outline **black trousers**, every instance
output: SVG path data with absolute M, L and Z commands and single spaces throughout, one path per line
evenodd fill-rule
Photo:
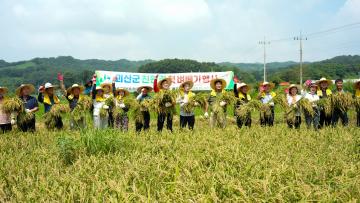
M 62 117 L 56 117 L 55 120 L 55 128 L 58 129 L 62 129 L 63 127 Z
M 293 128 L 294 126 L 295 129 L 299 129 L 301 124 L 301 116 L 296 116 L 295 119 L 295 123 L 290 122 L 288 121 L 287 123 L 289 128 Z
M 181 128 L 185 128 L 187 125 L 189 129 L 192 130 L 193 130 L 195 122 L 195 118 L 194 114 L 193 116 L 181 116 L 180 114 L 180 126 Z
M 7 123 L 9 124 L 0 124 L 0 128 L 2 132 L 3 133 L 4 133 L 8 132 L 12 130 L 12 126 L 11 123 Z
M 136 127 L 136 132 L 140 132 L 143 128 L 144 131 L 149 129 L 150 127 L 150 115 L 149 111 L 143 111 L 142 113 L 144 120 L 143 124 L 142 122 L 137 122 L 135 123 Z
M 243 124 L 244 125 L 248 127 L 251 127 L 252 120 L 251 119 L 251 113 L 248 113 L 245 119 L 241 119 L 238 115 L 236 118 L 236 121 L 238 128 L 242 128 Z
M 27 131 L 34 132 L 35 130 L 35 124 L 36 122 L 34 117 L 33 119 L 32 119 L 25 123 L 20 123 L 22 124 L 18 123 L 18 125 L 19 129 L 24 132 L 29 132 Z
M 332 119 L 332 115 L 327 116 L 325 113 L 325 110 L 323 109 L 320 110 L 320 115 L 319 128 L 321 128 L 325 126 L 323 125 L 328 126 L 332 125 L 331 124 Z
M 108 110 L 108 126 L 109 128 L 113 128 L 114 126 L 114 120 L 113 113 L 111 112 L 113 112 L 111 108 Z
M 334 128 L 337 124 L 339 120 L 340 119 L 343 125 L 343 126 L 347 126 L 349 122 L 349 121 L 348 117 L 347 112 L 342 112 L 340 109 L 336 108 L 335 107 L 332 117 L 332 125 Z
M 357 111 L 357 127 L 360 127 L 360 111 Z
M 167 124 L 166 126 L 168 130 L 172 131 L 173 115 L 170 113 L 160 113 L 158 114 L 157 123 L 157 129 L 158 131 L 162 131 L 162 130 L 164 126 L 165 120 L 167 120 Z
M 262 127 L 269 126 L 273 126 L 274 120 L 274 108 L 272 105 L 271 110 L 271 114 L 270 116 L 266 116 L 266 117 L 262 119 L 261 117 L 260 122 L 260 123 Z

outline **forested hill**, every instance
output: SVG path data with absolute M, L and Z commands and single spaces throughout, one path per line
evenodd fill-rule
M 157 61 L 149 60 L 135 61 L 131 61 L 124 59 L 114 61 L 93 59 L 85 60 L 76 59 L 70 56 L 63 56 L 54 58 L 37 58 L 27 61 L 22 61 L 10 63 L 0 59 L 0 86 L 5 86 L 13 90 L 22 83 L 31 83 L 37 86 L 46 82 L 56 82 L 56 74 L 61 71 L 65 76 L 65 80 L 67 87 L 73 83 L 83 83 L 91 77 L 95 70 L 105 70 L 114 71 L 163 73 L 176 72 L 194 72 L 225 71 L 232 71 L 245 82 L 250 83 L 255 83 L 262 80 L 263 76 L 263 68 L 262 64 L 256 63 L 225 63 L 199 62 L 194 60 L 182 59 L 168 59 Z M 310 63 L 304 63 L 304 79 L 317 79 L 321 77 L 336 78 L 358 78 L 360 71 L 360 56 L 356 55 L 352 56 L 339 56 L 331 59 Z M 275 82 L 288 81 L 295 83 L 299 81 L 299 67 L 297 63 L 291 62 L 276 62 L 268 64 L 268 79 Z

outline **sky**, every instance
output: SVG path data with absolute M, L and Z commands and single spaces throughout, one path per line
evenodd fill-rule
M 2 28 L 0 32 L 0 58 L 9 61 L 27 60 L 37 57 L 71 56 L 81 59 L 99 59 L 116 60 L 120 59 L 139 60 L 149 59 L 158 60 L 169 58 L 182 58 L 213 62 L 263 62 L 263 48 L 258 42 L 265 40 L 271 42 L 266 46 L 267 52 L 267 61 L 299 61 L 299 41 L 295 41 L 292 37 L 299 36 L 302 31 L 305 40 L 303 44 L 303 61 L 316 61 L 330 58 L 339 55 L 349 55 L 360 54 L 360 0 L 207 0 L 49 0 L 0 0 L 0 24 Z M 314 33 L 350 24 L 355 24 L 350 26 L 330 32 L 312 35 Z

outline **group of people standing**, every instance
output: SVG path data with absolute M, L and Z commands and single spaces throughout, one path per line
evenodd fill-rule
M 112 83 L 104 83 L 99 86 L 96 85 L 96 74 L 89 82 L 86 87 L 76 84 L 66 89 L 63 76 L 59 73 L 58 78 L 60 84 L 60 88 L 69 105 L 70 111 L 74 110 L 78 104 L 86 94 L 90 94 L 92 101 L 92 108 L 93 126 L 98 129 L 111 128 L 116 128 L 124 131 L 128 131 L 129 119 L 128 115 L 129 107 L 125 102 L 126 98 L 130 96 L 130 92 L 123 88 L 115 88 L 115 77 Z M 305 113 L 305 120 L 306 124 L 309 128 L 312 126 L 316 129 L 331 125 L 335 126 L 340 119 L 345 127 L 349 122 L 347 113 L 335 108 L 331 116 L 326 114 L 324 109 L 318 106 L 317 102 L 322 98 L 328 97 L 335 92 L 340 94 L 344 93 L 343 86 L 343 81 L 339 79 L 335 81 L 336 88 L 333 92 L 329 87 L 332 81 L 322 78 L 316 82 L 311 82 L 306 83 L 307 91 L 303 91 L 296 85 L 289 85 L 286 97 L 288 106 L 296 105 L 303 98 L 308 99 L 312 106 L 315 113 L 311 115 Z M 55 86 L 50 83 L 47 83 L 38 89 L 39 93 L 37 99 L 31 95 L 35 92 L 35 87 L 30 84 L 24 84 L 16 89 L 16 95 L 23 103 L 26 113 L 31 113 L 32 115 L 39 110 L 39 102 L 43 104 L 45 113 L 49 112 L 53 106 L 59 104 L 60 100 L 55 93 Z M 227 85 L 225 80 L 221 79 L 214 79 L 210 81 L 211 91 L 206 103 L 203 107 L 205 118 L 209 118 L 210 127 L 218 126 L 222 128 L 226 128 L 226 120 L 228 101 L 219 99 L 226 93 L 225 89 Z M 195 95 L 192 89 L 195 84 L 191 81 L 185 81 L 180 85 L 178 95 L 176 100 L 168 100 L 159 104 L 159 109 L 175 108 L 178 103 L 180 107 L 180 127 L 185 128 L 194 129 L 195 121 L 195 114 L 193 109 L 191 112 L 184 110 L 186 106 Z M 8 91 L 6 87 L 0 87 L 0 126 L 3 133 L 11 130 L 13 125 L 18 124 L 18 127 L 22 131 L 35 131 L 35 115 L 25 123 L 18 123 L 16 114 L 3 111 L 1 107 Z M 260 122 L 261 126 L 274 126 L 275 108 L 274 98 L 278 96 L 272 89 L 276 86 L 272 83 L 264 82 L 259 85 L 259 93 L 256 98 L 260 103 L 269 105 L 270 113 L 261 117 Z M 152 100 L 152 95 L 171 90 L 172 81 L 170 77 L 159 80 L 157 75 L 154 80 L 153 86 L 142 86 L 137 89 L 138 94 L 136 100 L 139 104 Z M 251 87 L 247 84 L 239 81 L 234 77 L 234 83 L 233 92 L 236 99 L 235 108 L 239 108 L 252 100 L 250 93 Z M 157 131 L 162 131 L 166 121 L 166 127 L 169 131 L 173 131 L 173 113 L 168 111 L 157 111 Z M 150 129 L 150 112 L 149 108 L 141 109 L 142 119 L 135 121 L 135 130 L 138 132 Z M 240 128 L 244 126 L 251 127 L 252 120 L 251 115 L 251 111 L 244 117 L 240 117 L 235 114 L 237 126 Z M 70 128 L 78 127 L 85 128 L 87 124 L 85 119 L 75 120 L 70 119 Z M 301 124 L 301 112 L 297 111 L 295 117 L 295 122 L 288 123 L 290 128 L 299 128 Z M 55 117 L 55 128 L 62 129 L 64 125 L 61 116 Z M 360 80 L 354 83 L 355 97 L 360 98 Z M 357 126 L 360 126 L 360 110 L 357 110 Z M 215 104 L 221 108 L 223 112 L 219 113 L 214 111 Z M 108 98 L 112 98 L 113 106 L 107 104 Z M 117 109 L 121 109 L 121 113 L 113 114 Z M 193 104 L 199 106 L 198 101 Z M 155 94 L 150 94 L 153 90 Z

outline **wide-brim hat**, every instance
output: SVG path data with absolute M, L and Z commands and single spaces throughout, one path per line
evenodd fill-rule
M 275 84 L 270 82 L 264 82 L 260 83 L 260 86 L 263 86 L 261 87 L 269 85 L 270 89 L 273 89 L 275 86 Z
M 22 89 L 25 88 L 29 88 L 30 90 L 30 94 L 34 92 L 35 91 L 35 87 L 31 84 L 23 84 L 19 86 L 16 90 L 16 92 L 15 90 L 16 95 L 20 96 L 21 94 Z
M 332 84 L 332 81 L 325 78 L 322 78 L 316 82 L 318 85 L 323 82 L 327 82 L 329 86 L 330 85 Z
M 0 87 L 0 91 L 2 94 L 6 94 L 8 92 L 8 88 L 4 87 Z
M 314 82 L 313 82 L 309 84 L 309 87 L 316 86 L 314 87 L 318 87 L 318 84 Z
M 222 86 L 221 90 L 222 89 L 226 89 L 225 88 L 227 84 L 225 80 L 220 78 L 217 78 L 210 81 L 210 87 L 214 90 L 216 89 L 215 85 L 217 82 L 221 82 Z
M 76 84 L 73 84 L 72 86 L 67 89 L 67 93 L 72 93 L 73 89 L 75 88 L 79 88 L 81 93 L 82 92 L 83 92 L 85 88 L 84 87 L 84 86 Z
M 162 89 L 162 83 L 166 81 L 167 81 L 167 82 L 169 85 L 170 87 L 172 83 L 172 79 L 168 77 L 169 78 L 165 78 L 157 82 L 159 83 L 157 85 L 159 89 Z
M 193 81 L 189 80 L 187 81 L 186 81 L 180 84 L 180 88 L 179 86 L 180 89 L 184 89 L 184 87 L 187 83 L 189 85 L 190 89 L 193 87 L 194 83 Z
M 112 91 L 112 84 L 108 83 L 102 83 L 100 86 L 104 89 L 106 88 L 104 87 L 109 87 L 109 90 Z
M 289 92 L 292 88 L 296 88 L 299 92 L 299 86 L 295 84 L 291 84 L 288 88 Z
M 354 88 L 356 89 L 358 84 L 360 83 L 360 79 L 356 80 L 354 84 Z
M 137 88 L 137 92 L 140 93 L 141 92 L 143 88 L 145 88 L 149 91 L 147 92 L 150 92 L 154 89 L 150 86 L 141 86 Z
M 246 86 L 247 88 L 248 86 L 248 90 L 252 89 L 250 88 L 252 87 L 245 83 L 240 83 L 239 85 L 238 83 L 237 89 L 239 92 L 241 88 Z
M 123 88 L 117 88 L 115 91 L 115 95 L 118 95 L 119 92 L 124 92 L 124 95 L 127 96 L 131 93 L 127 90 Z
M 100 91 L 104 91 L 104 88 L 100 86 L 96 86 L 96 89 L 95 90 L 97 91 L 102 90 Z

